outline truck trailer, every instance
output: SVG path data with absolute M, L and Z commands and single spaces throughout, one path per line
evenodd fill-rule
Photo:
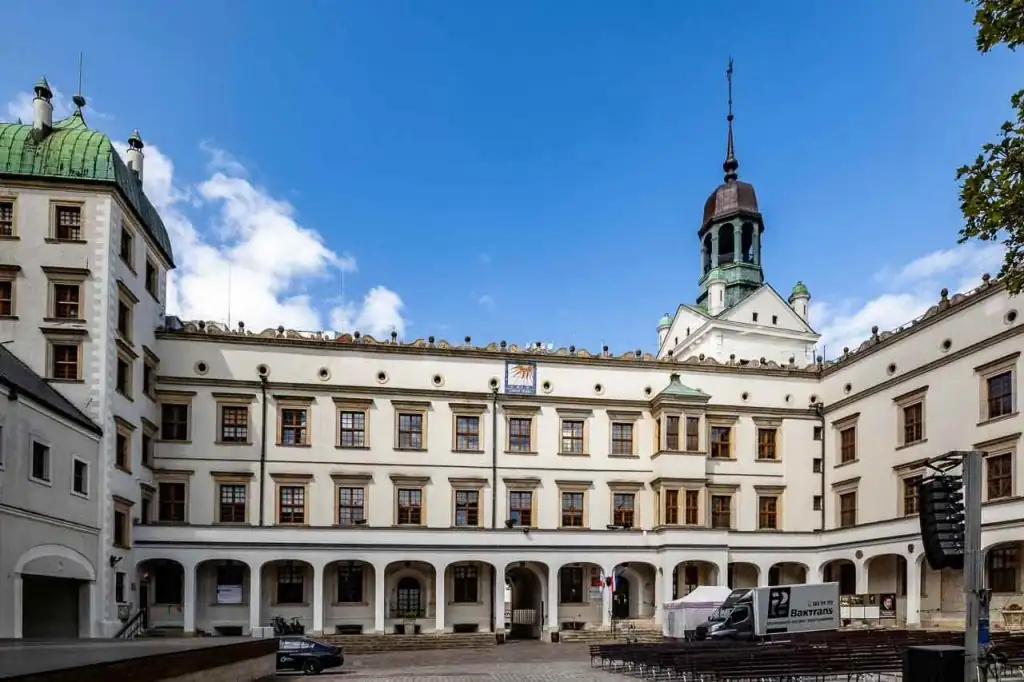
M 733 591 L 707 622 L 697 627 L 695 634 L 696 640 L 719 639 L 754 641 L 769 638 L 774 635 L 838 630 L 840 626 L 839 582 L 807 584 L 737 589 Z

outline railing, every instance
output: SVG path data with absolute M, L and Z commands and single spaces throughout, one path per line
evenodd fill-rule
M 141 607 L 127 620 L 115 636 L 115 639 L 123 639 L 130 640 L 138 637 L 145 632 L 147 625 L 147 612 L 145 607 Z

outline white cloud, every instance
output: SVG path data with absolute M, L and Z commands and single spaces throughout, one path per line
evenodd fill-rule
M 495 305 L 495 301 L 494 297 L 488 294 L 485 294 L 478 297 L 477 301 L 479 305 L 489 310 L 493 310 Z
M 178 181 L 172 160 L 150 143 L 145 148 L 144 187 L 148 197 L 159 211 L 171 236 L 177 267 L 168 277 L 167 312 L 184 318 L 223 321 L 244 321 L 248 329 L 259 330 L 280 326 L 301 330 L 323 330 L 328 323 L 337 331 L 359 331 L 384 339 L 394 330 L 403 336 L 409 323 L 403 317 L 404 304 L 398 294 L 380 284 L 369 289 L 360 303 L 318 299 L 311 291 L 311 286 L 357 270 L 355 257 L 334 251 L 316 230 L 299 223 L 294 206 L 249 181 L 246 167 L 235 156 L 205 141 L 199 148 L 208 155 L 208 178 L 194 185 Z M 18 93 L 6 106 L 9 119 L 29 122 L 33 119 L 32 93 Z M 54 120 L 69 116 L 71 107 L 60 92 L 54 89 Z M 207 226 L 198 228 L 189 215 L 197 211 L 206 217 Z M 114 141 L 115 148 L 122 154 L 128 144 Z
M 892 330 L 913 320 L 938 302 L 942 287 L 950 289 L 950 294 L 967 291 L 979 285 L 982 273 L 996 273 L 1003 258 L 1003 247 L 997 244 L 971 242 L 949 249 L 936 251 L 920 257 L 898 268 L 887 267 L 875 274 L 874 280 L 883 286 L 883 292 L 870 300 L 850 299 L 834 302 L 812 302 L 810 315 L 812 324 L 821 335 L 818 354 L 830 359 L 840 355 L 845 346 L 853 350 L 870 337 L 872 327 L 877 326 L 880 331 Z
M 178 185 L 174 177 L 174 163 L 153 144 L 145 147 L 144 185 L 147 195 L 158 209 L 171 236 L 178 268 L 169 274 L 166 312 L 188 319 L 228 321 L 229 307 L 232 324 L 242 321 L 254 331 L 281 325 L 289 329 L 323 330 L 329 323 L 334 331 L 360 330 L 378 337 L 388 336 L 393 328 L 403 335 L 407 324 L 401 315 L 403 304 L 399 295 L 383 286 L 375 286 L 366 295 L 361 305 L 321 303 L 308 292 L 308 286 L 357 269 L 355 258 L 332 251 L 319 233 L 298 223 L 293 206 L 243 178 L 219 171 L 192 187 Z M 185 212 L 198 207 L 214 217 L 207 229 L 198 229 Z M 225 169 L 224 159 L 234 159 L 225 153 L 214 157 L 212 164 Z M 114 142 L 119 152 L 128 145 Z

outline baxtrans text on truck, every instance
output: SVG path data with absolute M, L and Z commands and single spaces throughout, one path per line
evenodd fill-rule
M 790 618 L 802 618 L 818 616 L 830 616 L 834 614 L 834 607 L 822 607 L 824 608 L 806 609 L 792 609 L 790 612 Z

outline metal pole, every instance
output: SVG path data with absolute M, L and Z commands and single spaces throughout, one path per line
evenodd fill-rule
M 984 587 L 984 581 L 981 563 L 982 466 L 983 453 L 978 451 L 970 451 L 963 454 L 962 469 L 964 488 L 965 525 L 964 570 L 965 614 L 965 682 L 979 682 L 979 624 L 981 612 L 981 594 Z

